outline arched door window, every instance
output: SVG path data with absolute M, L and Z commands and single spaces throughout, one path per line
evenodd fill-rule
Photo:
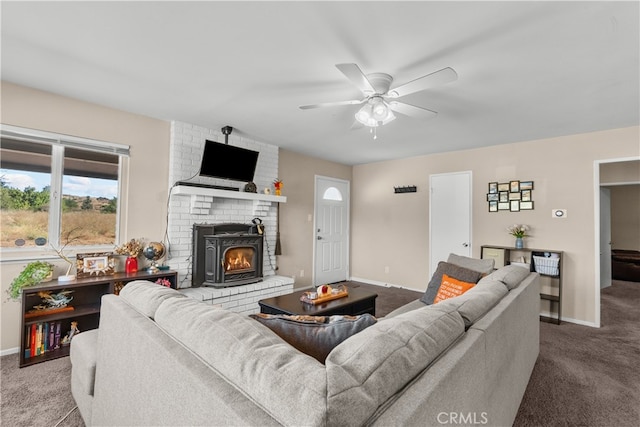
M 326 200 L 341 201 L 343 200 L 342 193 L 335 187 L 330 187 L 328 188 L 327 188 L 323 195 L 323 199 Z

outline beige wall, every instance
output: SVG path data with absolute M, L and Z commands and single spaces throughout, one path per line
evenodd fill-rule
M 287 203 L 280 205 L 280 231 L 282 254 L 277 257 L 278 274 L 288 276 L 296 276 L 295 288 L 307 287 L 312 284 L 313 254 L 313 220 L 315 196 L 314 192 L 316 175 L 331 177 L 351 181 L 351 167 L 298 154 L 284 149 L 279 150 L 279 176 L 283 181 L 283 195 L 287 196 Z M 304 277 L 300 277 L 300 270 L 304 270 Z
M 353 170 L 352 197 L 351 276 L 421 290 L 425 290 L 429 279 L 428 226 L 428 189 L 429 175 L 459 171 L 473 171 L 473 208 L 472 245 L 474 256 L 479 256 L 481 244 L 513 245 L 513 239 L 506 231 L 506 227 L 515 223 L 523 223 L 532 227 L 532 237 L 525 240 L 528 247 L 565 251 L 563 316 L 587 324 L 597 324 L 595 260 L 594 160 L 640 156 L 639 127 L 621 129 L 533 141 L 356 166 Z M 488 213 L 486 198 L 488 182 L 518 180 L 534 180 L 534 210 L 515 213 L 503 211 Z M 416 185 L 419 191 L 413 194 L 393 194 L 393 186 Z M 562 208 L 569 210 L 565 220 L 551 218 L 551 209 Z M 384 266 L 389 266 L 389 273 L 385 275 Z
M 622 185 L 618 186 L 609 187 L 611 191 L 611 233 L 612 249 L 640 250 L 640 185 Z
M 619 161 L 608 163 L 601 163 L 600 168 L 600 185 L 610 189 L 611 203 L 611 235 L 612 249 L 621 249 L 640 250 L 640 160 L 633 161 Z
M 125 238 L 136 237 L 161 241 L 164 235 L 166 218 L 166 199 L 168 195 L 169 123 L 68 98 L 2 81 L 1 92 L 1 122 L 5 124 L 129 145 L 131 153 L 129 165 L 128 194 L 126 201 L 128 209 L 125 215 Z M 9 261 L 2 259 L 0 278 L 2 284 L 1 327 L 0 349 L 5 350 L 19 346 L 20 303 L 6 300 L 6 292 L 11 282 L 28 261 Z M 61 263 L 58 270 L 64 270 Z
M 640 161 L 618 161 L 610 163 L 604 163 L 600 165 L 600 182 L 602 185 L 613 184 L 636 183 L 640 183 Z

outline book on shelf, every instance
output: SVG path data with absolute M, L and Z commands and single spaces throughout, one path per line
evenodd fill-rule
M 24 354 L 25 358 L 35 357 L 60 348 L 60 339 L 62 323 L 61 321 L 53 321 L 47 322 L 33 323 L 25 328 L 25 345 Z
M 57 321 L 55 327 L 54 345 L 54 349 L 59 349 L 60 347 L 61 333 L 61 322 Z
M 30 353 L 31 357 L 37 356 L 36 355 L 36 342 L 37 326 L 35 323 L 31 325 L 30 342 Z
M 43 326 L 44 333 L 43 336 L 43 340 L 42 353 L 43 353 L 49 350 L 49 324 L 47 321 Z
M 28 325 L 25 329 L 24 351 L 24 356 L 25 358 L 29 358 L 31 354 L 30 335 L 31 337 L 31 327 Z
M 44 353 L 44 348 L 42 344 L 42 323 L 38 323 L 38 333 L 36 336 L 36 353 L 38 356 Z
M 56 322 L 52 321 L 50 322 L 49 323 L 49 343 L 50 349 L 55 349 L 55 323 Z

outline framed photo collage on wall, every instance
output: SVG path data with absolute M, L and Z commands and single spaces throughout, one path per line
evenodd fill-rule
M 534 204 L 533 197 L 534 181 L 529 181 L 513 180 L 505 183 L 491 182 L 488 185 L 487 199 L 489 212 L 507 211 L 514 212 L 518 212 L 522 210 L 534 210 Z

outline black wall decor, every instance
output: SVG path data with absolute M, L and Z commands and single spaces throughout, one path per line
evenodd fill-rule
M 414 184 L 414 186 L 410 186 L 394 187 L 394 193 L 398 194 L 399 193 L 413 193 L 417 192 L 417 188 Z

